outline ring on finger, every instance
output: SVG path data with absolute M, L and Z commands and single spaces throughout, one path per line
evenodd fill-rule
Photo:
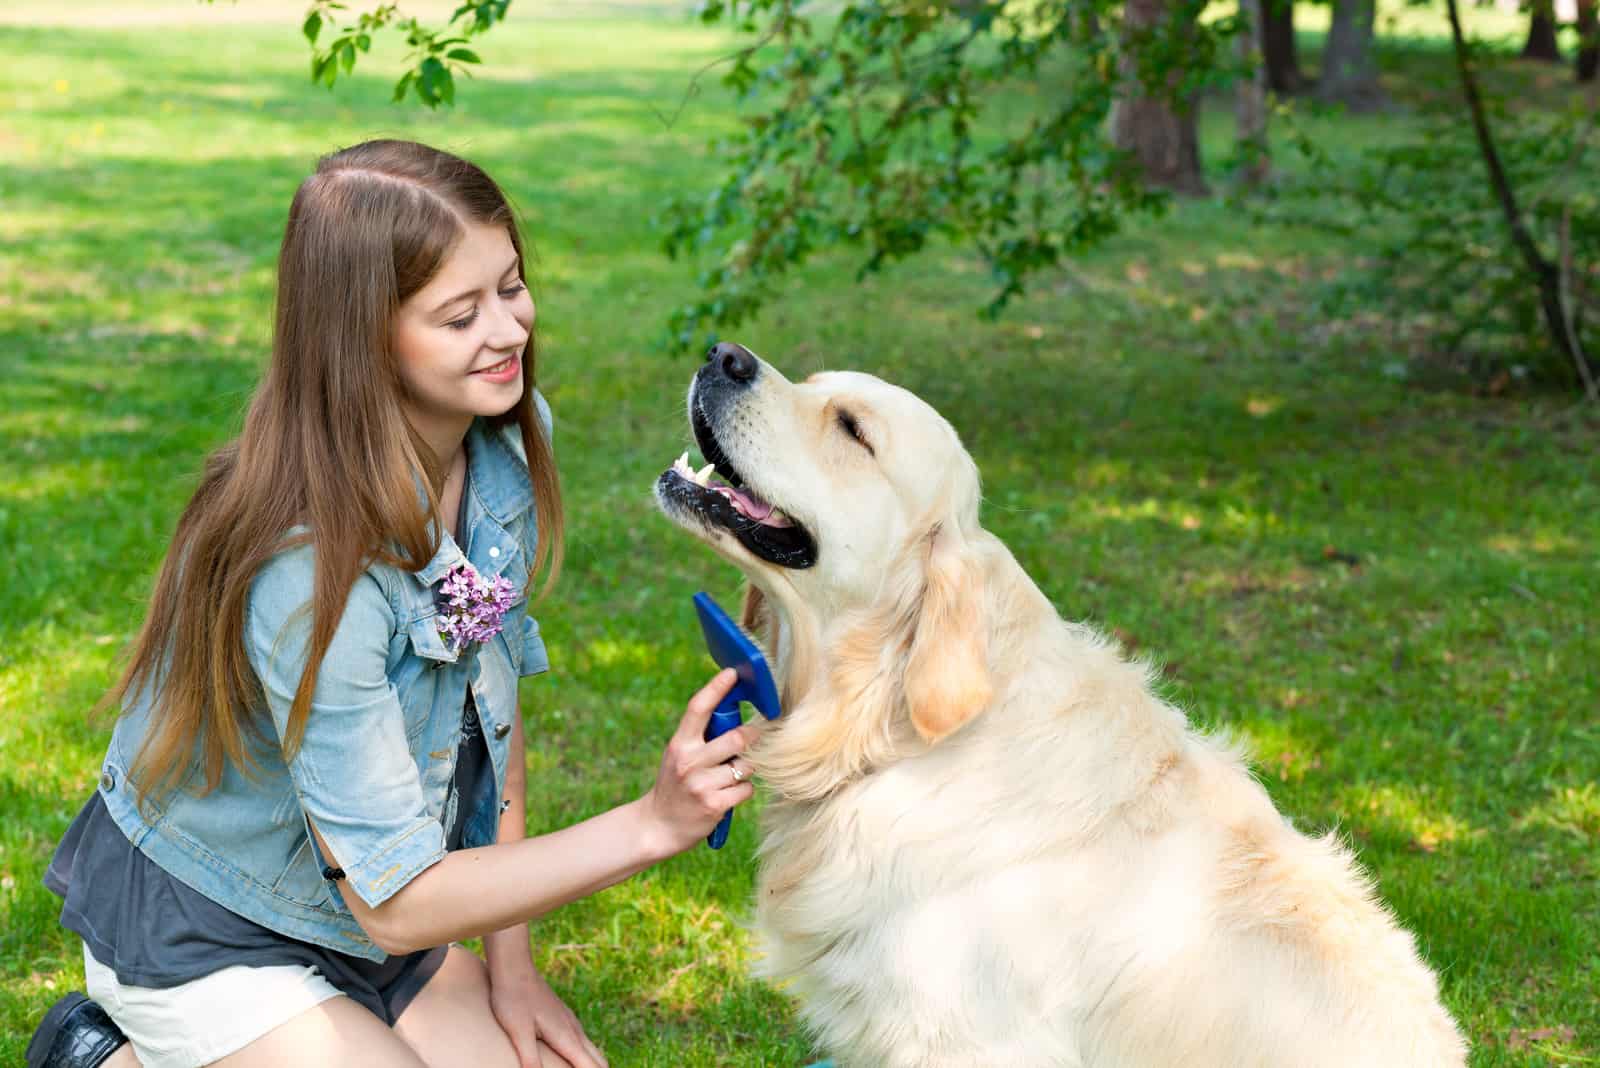
M 729 766 L 732 776 L 733 784 L 736 785 L 743 782 L 745 777 L 738 767 L 736 763 L 730 761 Z

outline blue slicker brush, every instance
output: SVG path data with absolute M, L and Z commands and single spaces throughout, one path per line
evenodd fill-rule
M 781 712 L 778 694 L 772 675 L 760 650 L 708 594 L 700 592 L 693 597 L 708 649 L 715 662 L 722 668 L 735 668 L 739 679 L 712 714 L 704 734 L 704 740 L 709 741 L 741 725 L 742 719 L 741 702 L 749 702 L 768 720 L 777 719 Z M 733 813 L 730 808 L 708 837 L 707 842 L 712 849 L 720 849 L 727 841 Z

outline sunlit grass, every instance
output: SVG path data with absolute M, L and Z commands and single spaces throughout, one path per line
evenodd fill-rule
M 1552 786 L 1549 799 L 1532 806 L 1516 823 L 1517 828 L 1546 827 L 1566 832 L 1580 842 L 1589 843 L 1600 841 L 1600 785 L 1592 780 L 1581 784 Z

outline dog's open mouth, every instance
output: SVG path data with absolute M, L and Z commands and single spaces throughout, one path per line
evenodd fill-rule
M 707 463 L 697 471 L 689 465 L 687 451 L 658 479 L 657 492 L 663 502 L 698 518 L 709 526 L 726 529 L 755 556 L 779 566 L 796 569 L 810 568 L 816 561 L 816 543 L 807 530 L 748 486 L 717 441 L 708 421 L 697 404 L 693 405 L 691 421 L 696 440 Z

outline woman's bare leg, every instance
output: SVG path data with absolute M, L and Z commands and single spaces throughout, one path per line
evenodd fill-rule
M 280 1025 L 233 1054 L 215 1062 L 215 1068 L 278 1068 L 290 1064 L 301 1068 L 339 1068 L 354 1064 L 386 1068 L 427 1068 L 414 1051 L 369 1010 L 343 995 L 329 998 Z
M 487 970 L 482 961 L 463 946 L 452 946 L 439 970 L 418 993 L 391 1030 L 367 1009 L 344 996 L 330 998 L 289 1020 L 238 1051 L 216 1062 L 213 1068 L 277 1068 L 285 1064 L 315 1068 L 362 1063 L 384 1068 L 520 1068 L 515 1051 L 490 1010 Z M 104 1063 L 103 1068 L 142 1068 L 129 1042 Z M 571 1068 L 567 1061 L 540 1041 L 541 1068 Z
M 397 1019 L 393 1030 L 419 1055 L 428 1068 L 520 1068 L 515 1050 L 490 1009 L 488 972 L 482 960 L 461 945 L 451 945 L 444 962 Z M 570 1068 L 568 1062 L 540 1042 L 541 1068 Z

